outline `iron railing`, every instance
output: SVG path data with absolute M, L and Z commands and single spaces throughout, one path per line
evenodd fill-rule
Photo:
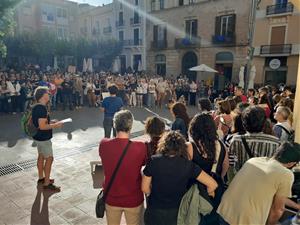
M 292 44 L 283 44 L 281 45 L 262 45 L 260 50 L 260 54 L 263 55 L 281 54 L 291 54 L 292 50 Z
M 292 13 L 294 9 L 294 5 L 290 2 L 286 3 L 285 3 L 273 5 L 267 6 L 266 10 L 266 14 L 267 16 L 270 15 L 286 13 Z

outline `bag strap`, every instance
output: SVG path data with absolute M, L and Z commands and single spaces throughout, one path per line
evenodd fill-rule
M 278 124 L 273 125 L 281 128 L 290 136 L 291 134 L 291 132 L 287 130 L 288 129 L 283 126 L 279 124 Z
M 248 144 L 246 141 L 245 136 L 241 136 L 242 142 L 247 153 L 249 157 L 249 158 L 253 158 L 254 157 L 253 154 L 252 154 Z
M 116 176 L 121 164 L 126 153 L 131 143 L 130 139 L 124 149 L 122 154 L 119 160 L 115 169 L 109 182 L 106 190 L 104 190 L 103 199 L 105 203 L 106 199 L 106 198 Z

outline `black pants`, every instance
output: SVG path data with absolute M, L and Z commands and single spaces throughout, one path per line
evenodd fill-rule
M 109 117 L 105 117 L 103 121 L 103 129 L 104 127 L 105 138 L 110 138 L 111 136 L 111 131 L 113 128 L 113 136 L 116 137 L 116 132 L 114 128 L 113 127 L 113 118 Z
M 154 209 L 148 208 L 145 210 L 144 219 L 145 225 L 177 225 L 177 221 L 178 209 Z
M 0 112 L 4 112 L 7 113 L 11 110 L 9 108 L 8 97 L 1 97 L 0 100 Z
M 196 93 L 190 92 L 190 105 L 191 105 L 195 106 L 196 104 Z
M 21 113 L 22 109 L 20 102 L 21 98 L 21 97 L 22 96 L 11 96 L 11 111 L 13 112 L 17 112 L 18 108 Z
M 64 93 L 63 96 L 63 101 L 64 99 L 63 103 L 63 107 L 64 111 L 67 105 L 68 105 L 70 110 L 74 109 L 73 108 L 73 101 L 72 94 L 70 93 Z

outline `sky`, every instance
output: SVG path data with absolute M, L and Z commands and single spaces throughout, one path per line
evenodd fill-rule
M 91 5 L 98 6 L 103 4 L 107 4 L 112 2 L 112 0 L 70 0 L 72 1 L 80 3 L 87 3 Z

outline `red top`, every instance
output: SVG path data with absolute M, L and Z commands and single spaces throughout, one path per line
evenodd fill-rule
M 242 95 L 240 96 L 243 103 L 247 103 L 248 101 L 247 97 L 244 95 Z
M 142 142 L 132 141 L 132 142 L 124 158 L 106 199 L 106 203 L 112 206 L 121 207 L 128 207 L 130 208 L 139 206 L 144 201 L 144 197 L 141 188 L 141 168 L 145 164 L 147 156 L 147 152 L 146 145 Z M 112 175 L 115 168 L 127 143 L 128 143 L 128 139 L 122 139 L 118 138 L 110 139 L 105 138 L 101 140 L 99 147 L 99 154 L 102 161 L 105 179 L 103 185 L 104 189 L 106 188 Z

